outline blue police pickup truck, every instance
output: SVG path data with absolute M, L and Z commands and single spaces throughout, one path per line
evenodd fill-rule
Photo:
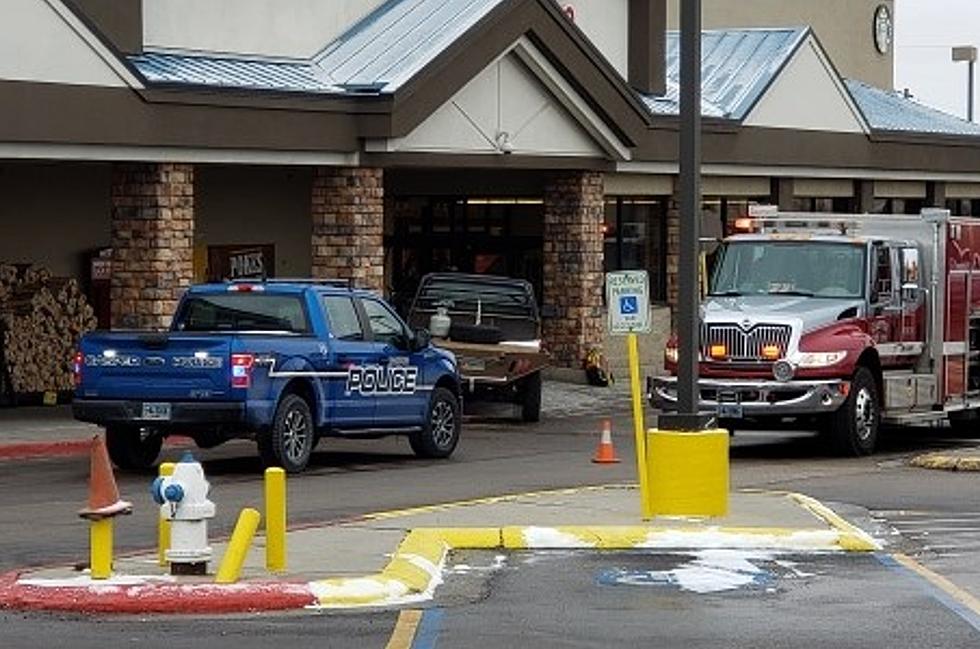
M 370 292 L 350 288 L 346 282 L 293 280 L 195 285 L 183 296 L 168 333 L 97 332 L 84 336 L 74 363 L 76 390 L 72 408 L 76 419 L 104 426 L 110 457 L 120 469 L 147 469 L 156 462 L 164 437 L 173 434 L 190 436 L 204 449 L 234 438 L 255 439 L 262 462 L 294 472 L 303 471 L 320 436 L 378 437 L 394 434 L 406 435 L 415 454 L 436 459 L 450 456 L 457 444 L 461 425 L 461 392 L 454 354 L 431 345 L 426 330 L 411 331 L 389 305 Z

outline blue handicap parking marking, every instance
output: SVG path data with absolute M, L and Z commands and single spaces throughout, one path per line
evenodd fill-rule
M 623 314 L 637 314 L 639 310 L 638 305 L 638 299 L 636 295 L 625 295 L 620 297 L 620 312 Z

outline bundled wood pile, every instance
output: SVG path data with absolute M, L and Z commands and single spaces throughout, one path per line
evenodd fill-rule
M 0 330 L 2 334 L 0 361 L 0 390 L 8 393 L 23 394 L 69 390 L 73 389 L 72 362 L 80 337 L 97 326 L 97 319 L 75 279 L 55 277 L 45 268 L 28 265 L 0 265 Z

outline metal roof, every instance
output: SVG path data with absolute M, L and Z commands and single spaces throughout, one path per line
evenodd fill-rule
M 151 52 L 129 57 L 130 62 L 152 83 L 310 93 L 393 93 L 504 0 L 387 0 L 310 60 L 277 60 L 257 57 L 169 52 Z
M 849 79 L 844 82 L 855 101 L 873 130 L 879 131 L 932 134 L 959 136 L 980 136 L 980 125 L 965 120 L 958 117 L 921 104 L 899 92 L 876 88 L 859 81 Z
M 762 95 L 785 64 L 810 32 L 808 27 L 794 28 L 778 28 L 707 30 L 702 32 L 702 116 L 741 121 Z M 646 104 L 655 115 L 679 115 L 679 31 L 667 32 L 666 53 L 666 94 L 657 96 L 649 95 L 642 96 Z

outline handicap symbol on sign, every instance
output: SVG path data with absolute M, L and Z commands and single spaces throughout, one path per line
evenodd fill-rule
M 638 300 L 636 295 L 620 296 L 620 313 L 630 315 L 637 314 L 639 310 L 638 305 Z

